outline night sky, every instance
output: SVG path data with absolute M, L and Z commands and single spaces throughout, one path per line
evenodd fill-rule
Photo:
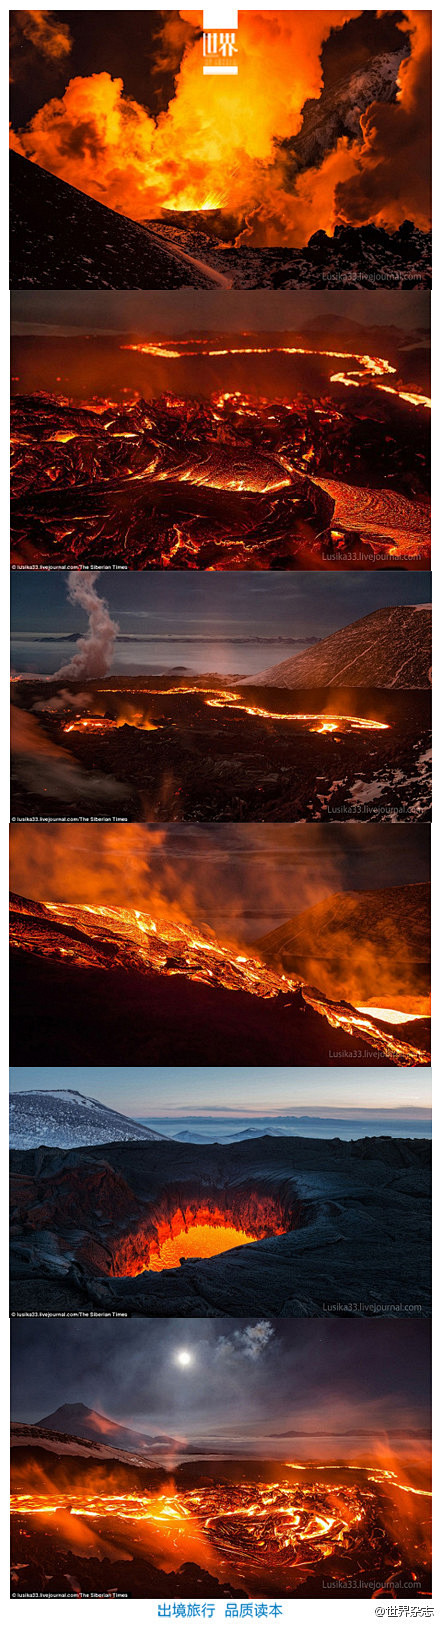
M 174 91 L 175 74 L 163 64 L 159 72 L 157 67 L 156 40 L 164 12 L 149 10 L 112 9 L 75 11 L 64 9 L 49 13 L 54 29 L 58 23 L 65 31 L 65 53 L 53 55 L 41 35 L 27 31 L 22 19 L 30 14 L 11 11 L 11 64 L 13 77 L 11 91 L 11 115 L 13 123 L 26 124 L 44 101 L 54 96 L 61 98 L 70 79 L 104 71 L 123 79 L 126 93 L 156 115 L 167 104 Z M 179 67 L 185 42 L 197 36 L 191 25 L 182 21 L 180 50 L 176 41 L 175 72 Z M 175 11 L 167 14 L 177 18 L 179 14 Z
M 15 1420 L 36 1421 L 62 1404 L 82 1402 L 106 1416 L 152 1434 L 161 1433 L 184 1440 L 193 1452 L 199 1446 L 234 1454 L 248 1453 L 317 1458 L 322 1445 L 330 1460 L 353 1447 L 353 1433 L 367 1455 L 380 1433 L 404 1435 L 409 1427 L 421 1431 L 429 1427 L 430 1323 L 407 1321 L 371 1321 L 225 1320 L 61 1321 L 12 1322 L 12 1414 Z M 179 1365 L 178 1356 L 183 1350 L 191 1356 L 187 1365 Z
M 319 1068 L 203 1068 L 197 1067 L 153 1068 L 77 1068 L 11 1068 L 10 1081 L 11 1092 L 58 1089 L 76 1090 L 128 1115 L 150 1118 L 178 1115 L 202 1114 L 240 1117 L 243 1111 L 253 1117 L 286 1113 L 336 1113 L 347 1117 L 373 1107 L 381 1114 L 392 1112 L 394 1116 L 411 1115 L 420 1117 L 430 1110 L 431 1074 L 428 1068 L 393 1069 L 380 1067 L 359 1069 Z
M 322 638 L 383 606 L 427 603 L 431 596 L 431 578 L 429 573 L 348 571 L 332 579 L 328 573 L 276 573 L 178 572 L 171 574 L 102 572 L 98 589 L 106 599 L 124 636 L 164 638 L 200 637 L 218 642 L 222 637 L 268 638 L 280 635 L 293 639 Z M 11 580 L 12 606 L 12 634 L 85 632 L 86 612 L 68 601 L 66 571 L 14 571 Z M 202 669 L 207 669 L 207 657 L 204 651 Z M 289 651 L 280 650 L 280 661 Z M 139 650 L 135 669 L 139 672 Z
M 272 290 L 268 299 L 266 290 L 201 291 L 178 289 L 172 292 L 57 290 L 16 291 L 11 294 L 12 333 L 99 334 L 183 334 L 196 331 L 245 332 L 263 331 L 294 332 L 328 322 L 339 323 L 344 331 L 360 326 L 412 333 L 422 328 L 424 343 L 429 345 L 429 294 L 423 292 L 378 290 L 366 292 L 352 289 L 348 303 L 346 293 L 337 292 Z

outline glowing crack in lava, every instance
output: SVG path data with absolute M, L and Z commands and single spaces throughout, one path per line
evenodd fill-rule
M 11 900 L 10 949 L 49 959 L 73 961 L 79 967 L 109 968 L 184 977 L 192 981 L 250 994 L 268 1000 L 294 995 L 328 1022 L 328 1026 L 367 1041 L 372 1048 L 394 1063 L 402 1065 L 428 1064 L 427 1053 L 387 1032 L 344 1000 L 337 1002 L 309 986 L 299 977 L 271 970 L 253 954 L 240 952 L 193 925 L 163 918 L 154 919 L 142 911 L 101 905 L 76 905 L 51 902 L 41 903 L 18 897 Z
M 158 342 L 140 341 L 121 346 L 122 349 L 149 355 L 153 357 L 177 360 L 200 356 L 213 357 L 248 355 L 264 355 L 313 356 L 356 363 L 355 367 L 331 374 L 330 383 L 341 383 L 348 387 L 358 387 L 367 383 L 399 397 L 409 404 L 430 409 L 432 399 L 418 391 L 411 392 L 389 385 L 382 385 L 378 380 L 388 375 L 396 375 L 397 369 L 385 358 L 354 352 L 338 351 L 297 346 L 276 346 L 240 345 L 217 348 L 211 347 L 202 340 L 184 342 L 171 348 Z
M 204 703 L 214 709 L 226 709 L 243 712 L 247 715 L 269 721 L 295 723 L 303 726 L 311 731 L 325 735 L 344 732 L 383 731 L 389 730 L 391 724 L 361 717 L 335 714 L 278 712 L 252 704 L 247 704 L 237 692 L 194 686 L 171 686 L 166 689 L 149 688 L 147 694 L 164 697 L 171 696 L 199 695 L 204 698 Z M 139 711 L 130 713 L 125 711 L 118 717 L 109 719 L 103 717 L 77 718 L 63 725 L 63 732 L 96 733 L 109 731 L 128 725 L 146 731 L 154 731 L 158 725 L 152 723 Z M 106 693 L 118 693 L 121 691 L 107 688 Z
M 11 1501 L 12 1516 L 28 1522 L 45 1518 L 56 1539 L 57 1526 L 65 1514 L 98 1522 L 100 1535 L 131 1525 L 142 1526 L 142 1540 L 147 1551 L 152 1542 L 156 1559 L 164 1569 L 183 1560 L 190 1536 L 205 1540 L 205 1555 L 220 1558 L 222 1572 L 250 1577 L 258 1570 L 261 1576 L 282 1575 L 289 1590 L 296 1590 L 308 1577 L 327 1575 L 369 1575 L 370 1596 L 378 1585 L 395 1585 L 408 1571 L 409 1560 L 414 1590 L 428 1556 L 429 1538 L 427 1520 L 431 1492 L 398 1482 L 396 1472 L 367 1467 L 350 1469 L 341 1466 L 331 1470 L 302 1468 L 308 1478 L 299 1484 L 282 1482 L 211 1482 L 205 1487 L 161 1494 L 103 1491 L 102 1487 L 80 1490 L 12 1494 Z M 403 1517 L 401 1496 L 408 1498 Z M 356 1473 L 356 1479 L 346 1482 L 351 1471 Z
M 341 357 L 356 364 L 343 381 L 357 386 L 355 403 L 334 399 L 334 384 L 325 380 L 325 393 L 295 390 L 282 399 L 221 389 L 201 398 L 163 393 L 146 403 L 136 391 L 124 402 L 91 398 L 81 401 L 38 394 L 14 397 L 12 448 L 12 560 L 19 565 L 43 562 L 76 566 L 118 561 L 130 569 L 272 569 L 309 568 L 309 556 L 317 554 L 317 568 L 342 562 L 355 534 L 368 559 L 429 558 L 430 540 L 427 488 L 427 448 L 420 410 L 410 434 L 407 418 L 412 406 L 405 400 L 401 426 L 385 395 L 365 398 L 365 385 L 408 396 L 393 385 L 381 386 L 377 380 L 394 369 L 382 358 L 346 356 Z M 293 348 L 285 354 L 323 354 Z

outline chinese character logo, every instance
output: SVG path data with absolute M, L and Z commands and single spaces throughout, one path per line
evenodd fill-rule
M 233 60 L 238 56 L 238 47 L 236 43 L 236 30 L 203 30 L 203 74 L 236 75 L 238 71 L 237 62 Z

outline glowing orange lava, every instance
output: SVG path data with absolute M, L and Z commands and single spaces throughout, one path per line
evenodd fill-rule
M 428 1064 L 427 1052 L 390 1034 L 341 998 L 338 1002 L 306 984 L 302 978 L 270 969 L 253 953 L 239 953 L 229 944 L 220 942 L 204 930 L 179 920 L 155 919 L 142 911 L 105 905 L 84 905 L 50 902 L 34 904 L 23 897 L 13 904 L 11 914 L 11 948 L 28 951 L 56 959 L 66 955 L 78 964 L 108 968 L 110 946 L 112 967 L 182 977 L 272 1000 L 282 996 L 296 996 L 325 1019 L 331 1027 L 369 1041 L 370 1046 L 395 1064 L 407 1065 Z
M 204 703 L 214 709 L 226 709 L 244 712 L 248 716 L 276 722 L 289 722 L 303 725 L 311 731 L 325 735 L 338 732 L 377 731 L 389 730 L 390 724 L 372 719 L 342 714 L 300 713 L 283 713 L 253 704 L 247 704 L 239 693 L 199 685 L 187 686 L 179 685 L 166 688 L 149 688 L 147 694 L 164 697 L 200 694 L 209 697 L 204 699 Z M 159 726 L 145 719 L 142 712 L 124 710 L 124 714 L 112 720 L 103 717 L 75 719 L 64 725 L 63 732 L 102 732 L 128 725 L 149 731 Z M 104 694 L 121 693 L 118 689 L 106 688 Z
M 241 345 L 213 348 L 200 340 L 192 349 L 183 344 L 179 347 L 171 348 L 158 342 L 141 341 L 123 345 L 121 349 L 173 360 L 199 356 L 215 357 L 243 355 L 267 355 L 278 354 L 322 357 L 357 363 L 355 368 L 333 373 L 330 378 L 330 383 L 341 383 L 348 387 L 360 387 L 360 383 L 373 382 L 373 386 L 395 395 L 412 405 L 430 408 L 431 404 L 430 398 L 417 391 L 410 392 L 377 382 L 383 376 L 396 374 L 397 368 L 384 358 L 353 352 L 313 349 L 302 346 L 273 346 Z
M 173 1237 L 169 1237 L 159 1244 L 157 1252 L 151 1246 L 148 1267 L 149 1271 L 157 1272 L 178 1267 L 182 1259 L 193 1258 L 209 1258 L 228 1251 L 234 1248 L 253 1243 L 256 1237 L 232 1226 L 210 1223 L 195 1223 L 188 1231 L 183 1228 Z
M 72 732 L 101 734 L 113 731 L 125 726 L 132 726 L 144 732 L 157 731 L 158 726 L 145 717 L 141 711 L 133 711 L 132 714 L 122 714 L 115 718 L 108 718 L 104 717 L 76 718 L 63 726 L 63 732 L 67 734 Z

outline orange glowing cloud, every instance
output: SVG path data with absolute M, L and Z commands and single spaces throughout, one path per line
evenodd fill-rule
M 189 23 L 201 20 L 191 12 L 182 12 L 171 27 L 166 19 L 156 42 L 155 67 L 174 67 L 184 46 L 174 97 L 157 118 L 125 94 L 123 81 L 105 71 L 71 79 L 62 97 L 52 99 L 39 109 L 26 129 L 12 133 L 14 149 L 112 208 L 137 220 L 158 217 L 166 206 L 181 210 L 220 207 L 240 222 L 248 218 L 247 239 L 255 243 L 284 241 L 301 244 L 319 225 L 331 230 L 335 220 L 334 190 L 356 179 L 362 148 L 343 141 L 320 168 L 294 181 L 291 154 L 282 146 L 300 131 L 305 100 L 319 95 L 322 87 L 322 46 L 332 30 L 361 15 L 356 9 L 307 12 L 241 12 L 240 17 L 240 68 L 236 81 L 202 76 L 200 37 L 188 31 Z M 401 84 L 409 91 L 410 78 L 402 72 Z M 392 119 L 398 109 L 391 107 L 386 110 Z M 415 24 L 410 38 L 419 38 Z

